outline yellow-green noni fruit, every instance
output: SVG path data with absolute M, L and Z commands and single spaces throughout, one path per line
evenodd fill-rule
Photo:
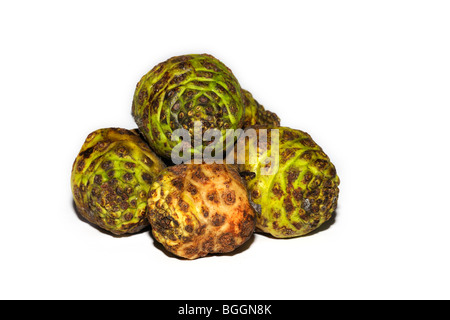
M 336 173 L 336 169 L 328 157 L 306 132 L 285 127 L 256 127 L 245 130 L 253 130 L 257 133 L 249 137 L 242 136 L 237 144 L 241 142 L 245 143 L 245 154 L 236 149 L 236 159 L 240 173 L 246 180 L 251 202 L 257 211 L 257 219 L 256 228 L 277 238 L 288 238 L 308 234 L 330 219 L 337 206 L 340 181 Z M 257 148 L 252 157 L 249 155 L 250 148 L 257 139 Z M 278 162 L 271 172 L 266 168 L 273 165 L 278 157 Z M 262 133 L 267 133 L 266 137 L 262 139 Z
M 77 210 L 81 216 L 91 223 L 114 234 L 119 235 L 138 232 L 148 224 L 146 213 L 148 191 L 156 175 L 165 168 L 164 164 L 139 135 L 137 130 L 129 130 L 118 128 L 107 128 L 97 130 L 88 135 L 73 165 L 71 180 L 71 184 L 74 200 Z
M 232 135 L 231 129 L 237 129 L 242 127 L 244 119 L 244 113 L 243 96 L 239 82 L 228 67 L 213 56 L 206 54 L 191 54 L 173 57 L 157 65 L 141 78 L 136 87 L 132 105 L 132 114 L 141 132 L 153 150 L 161 156 L 171 158 L 173 148 L 182 143 L 190 144 L 188 152 L 192 155 L 201 153 L 206 146 L 211 146 L 212 141 L 201 141 L 197 146 L 194 142 L 194 126 L 196 122 L 200 124 L 199 129 L 202 135 L 207 129 L 217 129 L 220 133 L 220 138 L 213 142 L 217 152 L 225 153 L 235 143 L 233 139 L 226 139 L 228 135 Z M 184 129 L 189 133 L 190 141 L 185 141 L 176 134 L 178 129 Z

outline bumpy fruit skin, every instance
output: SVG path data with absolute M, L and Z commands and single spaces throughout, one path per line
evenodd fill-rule
M 248 200 L 248 195 L 243 181 L 236 169 L 222 164 L 182 164 L 169 167 L 156 179 L 149 192 L 148 209 L 148 217 L 150 221 L 155 239 L 162 244 L 169 251 L 178 256 L 190 259 L 195 259 L 211 253 L 220 253 L 231 252 L 249 239 L 255 229 L 255 212 Z
M 263 126 L 273 126 L 277 127 L 280 126 L 280 118 L 275 113 L 265 109 L 264 106 L 260 105 L 250 92 L 242 88 L 242 91 L 244 98 L 245 114 L 244 119 L 244 123 L 243 127 L 246 128 L 252 126 L 258 125 Z
M 73 165 L 71 179 L 71 186 L 76 207 L 80 215 L 90 222 L 116 235 L 138 232 L 148 224 L 146 213 L 148 191 L 156 175 L 166 168 L 164 164 L 139 135 L 137 130 L 132 131 L 119 128 L 107 128 L 97 130 L 88 135 Z
M 330 219 L 337 206 L 340 181 L 335 168 L 328 157 L 306 132 L 285 127 L 271 128 L 255 127 L 257 135 L 255 139 L 260 140 L 260 129 L 267 129 L 267 147 L 258 147 L 258 156 L 253 157 L 254 164 L 252 164 L 248 152 L 252 139 L 246 143 L 246 155 L 241 153 L 236 155 L 238 163 L 238 169 L 246 181 L 251 201 L 257 212 L 257 229 L 278 238 L 288 238 L 308 234 Z M 276 140 L 271 138 L 276 135 L 270 129 L 278 129 L 279 143 L 279 167 L 275 174 L 261 175 L 261 169 L 266 165 L 268 157 L 275 148 Z
M 194 122 L 200 120 L 202 133 L 208 129 L 214 128 L 220 130 L 222 138 L 214 143 L 218 152 L 227 151 L 233 144 L 226 145 L 226 129 L 234 129 L 241 128 L 244 120 L 244 112 L 243 97 L 239 83 L 229 68 L 220 61 L 209 54 L 192 54 L 173 57 L 157 65 L 138 81 L 133 100 L 132 114 L 140 130 L 153 150 L 165 158 L 170 158 L 173 147 L 180 143 L 181 139 L 172 141 L 172 134 L 176 129 L 187 129 L 191 136 L 191 155 L 201 152 L 210 142 L 204 141 L 200 144 L 200 148 L 194 148 Z

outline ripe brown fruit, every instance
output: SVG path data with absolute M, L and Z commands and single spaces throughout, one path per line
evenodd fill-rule
M 180 164 L 166 169 L 159 175 L 150 189 L 148 203 L 148 216 L 155 239 L 159 242 L 169 251 L 178 256 L 190 259 L 195 259 L 211 253 L 224 253 L 233 251 L 247 241 L 253 233 L 255 225 L 255 212 L 248 200 L 247 190 L 237 170 L 227 165 L 221 164 Z

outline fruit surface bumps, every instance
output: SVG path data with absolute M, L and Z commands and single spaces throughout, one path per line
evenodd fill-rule
M 261 139 L 261 129 L 267 129 L 267 143 L 258 144 L 257 155 L 250 157 L 248 152 L 253 140 L 251 138 L 245 145 L 246 153 L 237 154 L 238 167 L 241 174 L 245 178 L 248 188 L 250 200 L 257 211 L 257 229 L 279 238 L 288 238 L 304 235 L 311 232 L 330 219 L 337 206 L 340 182 L 335 169 L 329 158 L 323 151 L 312 139 L 310 135 L 305 132 L 284 127 L 273 128 L 255 127 L 256 134 L 253 139 Z M 276 132 L 278 132 L 279 165 L 277 171 L 267 175 L 261 174 L 263 167 L 269 165 L 268 157 L 275 154 Z M 245 135 L 240 138 L 245 140 Z
M 182 164 L 169 167 L 156 179 L 149 192 L 148 209 L 148 217 L 150 221 L 154 237 L 159 242 L 169 251 L 178 256 L 190 259 L 195 259 L 211 253 L 220 253 L 231 252 L 248 240 L 254 231 L 255 223 L 255 212 L 248 200 L 248 195 L 243 181 L 236 169 L 224 164 Z
M 275 113 L 265 109 L 253 96 L 248 90 L 242 89 L 243 94 L 244 98 L 245 114 L 244 119 L 244 123 L 243 127 L 245 128 L 256 125 L 267 126 L 280 126 L 280 118 Z
M 202 133 L 209 129 L 218 129 L 221 133 L 221 141 L 213 141 L 219 153 L 232 146 L 226 144 L 227 129 L 242 128 L 244 117 L 243 97 L 239 83 L 229 68 L 213 56 L 205 54 L 192 54 L 173 57 L 157 65 L 140 79 L 136 87 L 132 107 L 132 114 L 140 130 L 153 150 L 165 158 L 170 158 L 172 150 L 176 145 L 180 143 L 180 139 L 171 140 L 175 130 L 180 129 L 188 130 L 191 137 L 191 154 L 200 152 L 211 142 L 205 141 L 199 143 L 199 147 L 195 148 L 193 139 L 194 133 L 194 121 L 200 121 Z
M 116 235 L 137 232 L 149 224 L 146 218 L 146 211 L 148 190 L 156 175 L 165 168 L 164 164 L 139 135 L 137 130 L 129 130 L 118 128 L 106 128 L 97 130 L 88 135 L 73 165 L 71 180 L 71 185 L 76 207 L 80 215 L 91 223 Z

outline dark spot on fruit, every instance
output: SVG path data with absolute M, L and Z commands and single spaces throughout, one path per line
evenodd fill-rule
M 238 110 L 236 105 L 235 103 L 231 103 L 230 108 L 230 110 L 231 114 L 235 114 L 233 115 L 237 114 Z
M 208 209 L 204 207 L 202 207 L 202 211 L 203 215 L 205 218 L 208 217 L 209 213 Z
M 196 230 L 196 234 L 199 235 L 203 235 L 206 229 L 206 225 L 204 224 L 202 225 Z
M 103 179 L 101 175 L 96 175 L 94 178 L 94 183 L 100 185 L 102 184 Z
M 102 141 L 98 143 L 97 143 L 94 149 L 96 150 L 94 151 L 100 152 L 105 150 L 110 144 L 110 142 L 108 141 Z
M 184 185 L 183 181 L 183 177 L 178 177 L 180 178 L 177 178 L 171 181 L 171 184 L 177 189 L 181 191 L 183 189 Z
M 196 255 L 198 252 L 198 248 L 194 246 L 191 246 L 189 247 L 184 250 L 185 254 L 185 255 L 189 256 Z
M 121 135 L 129 135 L 129 130 L 127 130 L 122 128 L 118 128 L 114 130 Z
M 189 185 L 187 189 L 188 191 L 191 195 L 196 195 L 198 192 L 197 188 L 194 185 L 190 184 Z
M 335 165 L 331 165 L 328 171 L 331 178 L 334 178 L 336 175 L 336 170 L 334 166 Z
M 111 178 L 113 179 L 110 179 L 107 183 L 108 186 L 112 187 L 116 187 L 118 183 L 118 180 L 115 178 Z M 105 184 L 102 185 L 102 186 L 103 187 Z
M 302 229 L 302 225 L 303 226 L 300 222 L 293 222 L 292 225 L 298 230 Z
M 212 216 L 212 224 L 217 227 L 222 225 L 225 221 L 226 220 L 225 216 L 217 213 Z
M 202 249 L 207 252 L 213 252 L 214 248 L 214 239 L 211 237 L 207 239 L 203 244 Z
M 331 180 L 328 179 L 323 182 L 323 187 L 326 188 L 331 188 L 333 184 Z
M 197 73 L 198 77 L 211 78 L 213 77 L 213 73 L 205 71 L 198 71 Z
M 152 180 L 152 176 L 148 173 L 144 172 L 143 174 L 142 172 L 142 178 L 145 182 L 150 183 L 151 183 L 153 179 Z
M 235 203 L 236 199 L 235 191 L 233 190 L 230 191 L 225 193 L 223 193 L 222 198 L 227 205 L 231 205 Z
M 125 221 L 131 221 L 129 220 L 133 219 L 133 214 L 131 212 L 127 212 L 123 217 Z
M 211 91 L 212 92 L 208 92 L 209 96 L 211 96 L 212 99 L 217 102 L 220 101 L 220 98 L 215 92 Z
M 258 199 L 261 195 L 259 191 L 259 189 L 255 188 L 256 189 L 252 190 L 251 195 L 252 199 Z
M 242 171 L 241 173 L 240 171 L 240 176 L 246 180 L 247 181 L 254 179 L 256 177 L 256 173 L 254 172 L 246 171 Z
M 126 162 L 124 166 L 125 166 L 126 169 L 130 169 L 130 170 L 135 168 L 136 166 L 134 163 L 130 162 Z
M 187 96 L 187 98 L 192 98 L 195 94 L 196 91 L 190 90 L 186 90 L 184 93 L 185 96 Z
M 216 191 L 210 191 L 207 196 L 208 200 L 215 203 L 218 203 L 218 196 Z
M 313 189 L 315 190 L 311 190 L 309 191 L 307 196 L 309 197 L 307 198 L 313 198 L 313 199 L 317 198 L 320 194 L 320 190 L 318 189 Z
M 236 92 L 236 89 L 234 85 L 230 82 L 226 82 L 226 84 L 228 88 L 229 91 L 233 94 L 237 93 Z
M 284 140 L 282 141 L 291 141 L 296 139 L 299 138 L 299 135 L 294 133 L 293 131 L 289 130 L 283 130 L 282 136 L 280 137 Z
M 225 233 L 219 237 L 218 241 L 221 246 L 222 246 L 224 252 L 231 251 L 235 248 L 235 241 L 234 237 L 232 233 Z
M 193 83 L 193 84 L 199 87 L 206 88 L 208 87 L 208 82 L 200 81 L 196 80 L 191 82 Z
M 290 198 L 288 197 L 287 196 L 284 200 L 284 207 L 287 213 L 291 213 L 294 209 L 294 207 Z
M 172 172 L 177 175 L 183 175 L 187 169 L 187 166 L 185 165 L 177 165 L 170 167 L 167 169 L 171 172 Z
M 295 235 L 295 231 L 291 229 L 284 226 L 281 228 L 279 229 L 281 229 L 281 233 L 286 236 L 290 236 Z
M 126 181 L 131 181 L 133 179 L 133 175 L 131 173 L 127 173 L 123 175 L 123 179 Z
M 178 203 L 180 208 L 183 212 L 187 212 L 189 208 L 189 204 L 186 202 L 182 200 L 181 199 Z
M 307 138 L 300 141 L 303 145 L 304 145 L 311 148 L 315 147 L 316 145 L 312 139 Z
M 216 72 L 220 71 L 219 70 L 219 68 L 213 63 L 209 61 L 205 60 L 203 62 L 202 60 L 202 65 L 207 69 L 212 70 Z
M 310 161 L 308 160 L 311 160 L 312 156 L 312 151 L 308 151 L 310 150 L 303 152 L 301 156 L 302 159 Z
M 288 184 L 292 184 L 297 178 L 299 175 L 299 170 L 297 169 L 292 169 L 288 172 L 287 181 L 288 179 Z
M 178 75 L 174 76 L 174 77 L 171 82 L 173 84 L 179 84 L 186 79 L 186 73 L 185 73 Z
M 157 225 L 162 228 L 165 229 L 172 229 L 172 225 L 173 223 L 174 227 L 178 227 L 179 225 L 178 221 L 173 218 L 169 216 L 163 216 L 156 220 Z
M 138 95 L 138 104 L 143 105 L 144 101 L 147 100 L 148 96 L 147 92 L 145 90 L 141 90 Z
M 313 176 L 311 172 L 307 172 L 307 174 L 306 172 L 303 178 L 303 182 L 305 183 L 309 182 L 312 178 Z
M 240 235 L 242 238 L 246 238 L 250 236 L 253 233 L 254 229 L 255 223 L 253 219 L 245 219 L 241 224 L 241 230 Z
M 85 163 L 84 159 L 80 161 L 79 162 L 77 165 L 77 170 L 80 172 L 84 169 Z
M 193 226 L 191 225 L 187 225 L 185 228 L 186 231 L 190 233 L 193 232 Z
M 158 111 L 159 106 L 159 102 L 156 98 L 156 100 L 151 101 L 151 110 L 154 112 L 152 113 L 157 113 Z
M 202 96 L 199 98 L 199 102 L 204 103 L 204 104 L 208 102 L 209 100 L 206 96 Z
M 116 194 L 118 194 L 120 196 L 124 195 L 124 191 L 121 187 L 117 186 L 116 189 Z
M 188 55 L 180 55 L 182 56 L 178 56 L 170 58 L 166 63 L 170 62 L 176 64 L 176 63 L 185 62 L 191 59 L 192 59 L 192 57 Z
M 163 71 L 166 64 L 165 62 L 161 62 L 152 69 L 151 73 L 153 73 L 157 75 L 161 73 Z
M 223 105 L 221 109 L 223 114 L 227 114 L 228 112 L 228 110 L 226 106 L 224 104 L 224 107 Z
M 208 115 L 213 115 L 214 111 L 213 107 L 209 106 L 208 105 L 205 109 L 205 113 Z
M 73 190 L 74 196 L 77 199 L 81 199 L 81 195 L 80 190 L 78 186 L 74 186 Z
M 329 163 L 325 160 L 321 159 L 317 159 L 315 162 L 315 166 L 320 169 L 324 169 L 327 165 Z
M 147 124 L 149 115 L 149 108 L 145 108 L 143 112 L 142 121 L 140 121 L 141 125 L 146 124 Z
M 272 192 L 279 200 L 283 195 L 283 189 L 282 191 L 279 183 L 275 183 L 272 188 Z
M 152 89 L 153 89 L 155 93 L 157 93 L 166 85 L 167 79 L 167 72 L 162 78 L 155 83 L 153 84 Z
M 280 158 L 283 163 L 285 163 L 291 158 L 295 155 L 295 149 L 287 148 L 289 149 L 284 150 L 280 156 Z
M 184 70 L 186 69 L 191 65 L 185 61 L 180 62 L 176 67 L 179 70 Z
M 92 153 L 94 151 L 94 147 L 91 147 L 89 148 L 84 151 L 80 153 L 80 156 L 84 158 L 88 158 Z
M 313 203 L 312 207 L 311 205 L 311 210 L 314 214 L 315 213 L 319 212 L 320 208 L 318 204 L 317 203 Z
M 293 196 L 296 201 L 299 202 L 301 201 L 303 197 L 303 193 L 301 188 L 298 188 L 293 191 Z
M 98 131 L 96 131 L 91 133 L 87 136 L 86 141 L 87 142 L 88 142 L 92 140 L 98 133 Z
M 101 166 L 103 168 L 101 169 L 107 170 L 111 168 L 112 166 L 112 165 L 111 161 L 104 161 Z

